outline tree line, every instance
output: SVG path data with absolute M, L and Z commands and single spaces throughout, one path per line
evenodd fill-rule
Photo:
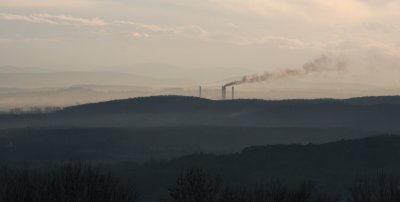
M 45 107 L 38 107 L 20 108 L 13 108 L 9 110 L 7 111 L 9 112 L 3 112 L 6 114 L 42 114 L 50 113 L 58 111 L 60 111 L 63 109 L 60 107 L 47 106 Z
M 166 194 L 160 197 L 159 202 L 339 202 L 343 201 L 352 202 L 395 202 L 400 201 L 400 177 L 381 172 L 372 177 L 364 177 L 357 179 L 347 193 L 340 195 L 334 195 L 321 192 L 316 184 L 311 182 L 302 182 L 296 185 L 289 185 L 277 180 L 251 185 L 238 185 L 226 184 L 219 176 L 214 176 L 204 169 L 194 168 L 181 170 L 174 183 L 170 185 Z M 120 202 L 133 202 L 144 201 L 136 189 L 137 185 L 115 176 L 110 173 L 102 172 L 98 168 L 79 162 L 77 163 L 66 163 L 49 170 L 31 170 L 5 166 L 0 167 L 0 202 L 22 202 L 26 201 L 35 202 Z

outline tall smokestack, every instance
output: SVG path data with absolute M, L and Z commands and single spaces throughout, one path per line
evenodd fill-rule
M 232 93 L 231 91 L 232 95 L 232 99 L 233 101 L 235 94 L 235 90 L 234 92 L 235 89 L 233 85 L 232 88 Z
M 199 86 L 199 96 L 201 99 L 202 95 L 202 86 Z
M 225 100 L 226 98 L 226 86 L 225 85 L 221 87 L 221 96 L 222 100 Z

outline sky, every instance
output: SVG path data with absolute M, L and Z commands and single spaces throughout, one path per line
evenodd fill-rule
M 174 65 L 185 69 L 218 68 L 238 68 L 250 73 L 268 71 L 284 68 L 296 68 L 323 55 L 347 60 L 349 70 L 347 80 L 359 80 L 365 82 L 399 84 L 394 73 L 400 72 L 400 11 L 400 0 L 338 0 L 334 1 L 318 0 L 191 0 L 28 0 L 0 0 L 0 65 L 8 65 L 35 68 L 43 67 L 64 69 L 109 67 L 145 63 L 157 63 Z

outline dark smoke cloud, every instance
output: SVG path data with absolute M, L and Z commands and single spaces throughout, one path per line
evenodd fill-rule
M 347 69 L 347 62 L 342 59 L 333 58 L 323 55 L 303 65 L 302 68 L 292 69 L 285 69 L 273 72 L 264 72 L 266 73 L 242 77 L 242 79 L 230 82 L 224 85 L 225 87 L 229 86 L 238 85 L 249 83 L 256 83 L 266 81 L 270 79 L 283 78 L 294 76 L 304 76 L 312 73 L 323 72 L 334 72 L 343 71 Z

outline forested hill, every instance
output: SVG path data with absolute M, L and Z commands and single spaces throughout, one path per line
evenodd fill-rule
M 170 96 L 155 96 L 105 102 L 68 107 L 61 111 L 49 114 L 9 115 L 0 116 L 0 127 L 43 126 L 51 126 L 120 127 L 143 127 L 189 125 L 219 125 L 285 127 L 333 127 L 356 128 L 391 131 L 400 129 L 398 122 L 400 118 L 400 97 L 374 97 L 356 98 L 344 100 L 325 99 L 309 100 L 279 100 L 275 101 L 261 100 L 232 100 L 218 101 L 192 97 Z
M 291 170 L 292 175 L 296 175 L 301 173 L 294 172 L 295 170 L 305 172 L 310 169 L 315 171 L 320 170 L 333 174 L 336 172 L 358 172 L 362 173 L 364 171 L 356 169 L 362 169 L 365 171 L 377 171 L 381 170 L 394 171 L 399 171 L 400 163 L 398 160 L 400 157 L 400 136 L 394 135 L 380 135 L 360 139 L 344 140 L 321 144 L 281 144 L 261 146 L 253 146 L 245 148 L 241 152 L 233 154 L 218 155 L 210 154 L 197 154 L 180 157 L 167 164 L 175 164 L 186 167 L 204 167 L 212 169 L 217 168 L 224 168 L 228 169 L 233 166 L 240 167 L 244 169 L 258 169 L 269 175 L 273 176 L 273 173 L 286 172 L 282 169 Z
M 398 175 L 400 168 L 400 136 L 376 136 L 362 139 L 352 140 L 345 140 L 324 144 L 317 144 L 297 145 L 299 144 L 285 145 L 257 146 L 246 148 L 241 152 L 234 154 L 217 155 L 211 154 L 201 154 L 189 155 L 178 158 L 168 162 L 152 163 L 140 166 L 125 167 L 126 172 L 130 172 L 135 173 L 136 180 L 151 179 L 148 186 L 153 188 L 159 184 L 162 184 L 165 179 L 173 179 L 172 176 L 177 176 L 179 168 L 186 168 L 199 167 L 212 172 L 221 177 L 232 184 L 244 184 L 267 181 L 273 179 L 279 179 L 289 182 L 297 182 L 305 180 L 316 182 L 321 188 L 331 192 L 342 192 L 346 190 L 357 177 L 368 176 L 374 176 L 378 173 L 383 172 Z
M 400 96 L 365 97 L 345 99 L 310 99 L 274 100 L 247 99 L 229 100 L 212 100 L 196 97 L 174 96 L 152 96 L 150 97 L 143 97 L 121 100 L 117 100 L 105 102 L 81 105 L 69 107 L 65 108 L 63 112 L 72 113 L 70 112 L 111 113 L 127 113 L 132 112 L 136 113 L 169 112 L 181 112 L 208 110 L 225 110 L 234 111 L 239 109 L 260 110 L 267 108 L 274 107 L 319 105 L 328 106 L 359 105 L 363 106 L 380 105 L 395 105 L 400 104 Z

